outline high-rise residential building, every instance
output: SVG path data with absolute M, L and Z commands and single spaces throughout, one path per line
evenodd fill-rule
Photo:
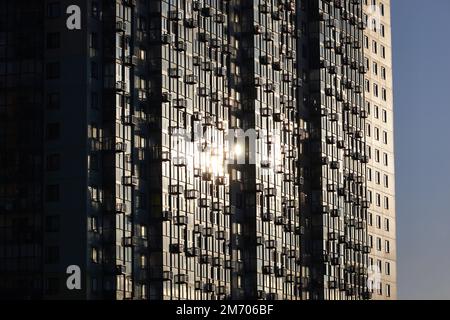
M 109 183 L 116 180 L 112 161 L 105 152 L 104 167 L 98 152 L 94 152 L 110 118 L 114 118 L 115 102 L 107 93 L 108 83 L 115 75 L 115 71 L 107 68 L 108 55 L 116 55 L 113 46 L 103 52 L 103 41 L 108 38 L 100 38 L 103 26 L 96 1 L 78 1 L 83 19 L 82 30 L 74 31 L 66 28 L 66 10 L 74 1 L 19 1 L 0 1 L 0 168 L 0 296 L 10 298 L 93 298 L 100 280 L 97 275 L 107 271 L 108 266 L 97 263 L 112 258 L 101 247 L 113 233 L 118 235 L 121 229 L 111 229 L 106 219 L 99 220 L 99 212 L 112 212 L 103 209 L 102 194 L 107 195 L 106 189 Z M 82 269 L 82 290 L 68 291 L 65 283 L 67 266 L 76 265 Z M 116 30 L 112 30 L 110 40 L 114 42 Z M 103 106 L 111 112 L 102 113 Z M 102 238 L 96 230 L 103 230 Z
M 9 297 L 15 295 L 23 297 L 38 297 L 40 291 L 43 268 L 42 241 L 44 189 L 43 182 L 45 172 L 43 168 L 44 129 L 43 124 L 44 108 L 42 93 L 44 88 L 42 62 L 44 44 L 42 36 L 43 18 L 41 6 L 36 2 L 31 3 L 6 1 L 1 1 L 0 6 L 0 158 L 0 288 L 2 297 Z M 58 128 L 53 127 L 46 133 L 49 141 L 59 134 Z M 49 196 L 55 196 L 55 189 Z M 22 25 L 20 21 L 29 21 Z
M 392 131 L 392 102 L 389 25 L 389 3 L 383 0 L 382 23 L 377 33 L 366 26 L 367 6 L 363 1 L 279 0 L 172 0 L 34 1 L 0 1 L 0 297 L 51 299 L 272 299 L 295 300 L 347 299 L 354 300 L 382 297 L 368 287 L 372 261 L 382 264 L 383 297 L 395 297 L 395 230 Z M 369 53 L 365 45 L 373 39 L 386 56 Z M 365 92 L 367 82 L 379 85 L 380 98 Z M 378 63 L 379 79 L 366 64 Z M 382 230 L 371 223 L 379 216 L 385 224 Z M 380 143 L 368 134 L 377 127 L 379 131 Z M 374 162 L 375 150 L 381 152 L 382 163 Z M 376 184 L 375 174 L 382 175 L 384 184 Z M 380 238 L 383 249 L 370 248 Z M 375 104 L 379 108 L 380 118 L 375 117 Z M 380 196 L 381 207 L 373 200 Z
M 366 127 L 366 138 L 370 160 L 367 171 L 369 196 L 372 204 L 368 214 L 368 221 L 369 241 L 371 247 L 370 262 L 372 274 L 379 274 L 370 280 L 375 282 L 372 287 L 373 299 L 396 299 L 397 295 L 396 280 L 396 231 L 395 198 L 394 141 L 393 81 L 392 77 L 391 32 L 390 0 L 364 0 L 364 6 L 365 18 L 367 26 L 364 38 L 364 48 L 367 72 L 365 82 L 365 88 L 366 108 L 368 112 Z

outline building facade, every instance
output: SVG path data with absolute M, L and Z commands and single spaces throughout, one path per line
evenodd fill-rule
M 396 299 L 397 295 L 396 280 L 396 233 L 394 143 L 394 125 L 392 63 L 390 1 L 383 1 L 364 1 L 364 8 L 368 25 L 364 39 L 364 46 L 367 72 L 365 82 L 366 108 L 368 112 L 366 135 L 370 160 L 367 171 L 369 195 L 372 203 L 369 213 L 369 240 L 371 248 L 370 263 L 372 267 L 372 273 L 380 275 L 373 278 L 374 284 L 372 288 L 374 299 Z
M 0 104 L 1 188 L 0 240 L 1 244 L 0 258 L 1 288 L 10 294 L 19 293 L 25 297 L 38 296 L 43 263 L 41 237 L 43 208 L 42 201 L 44 193 L 42 186 L 43 172 L 43 128 L 42 124 L 43 108 L 42 94 L 43 88 L 42 52 L 44 44 L 41 38 L 43 28 L 42 11 L 36 3 L 26 7 L 22 4 L 20 16 L 30 21 L 30 25 L 20 25 L 18 11 L 10 7 L 6 8 L 7 3 L 1 2 L 0 22 L 1 26 L 0 45 L 1 75 Z M 7 63 L 16 56 L 22 63 Z
M 383 261 L 383 297 L 395 297 L 395 233 L 391 68 L 389 61 L 367 52 L 366 42 L 377 41 L 390 56 L 389 5 L 385 0 L 383 27 L 386 37 L 379 38 L 374 30 L 366 27 L 367 5 L 361 1 L 317 1 L 160 0 L 46 1 L 33 3 L 17 0 L 0 2 L 0 161 L 0 296 L 39 299 L 153 299 L 164 300 L 261 299 L 278 300 L 369 299 L 377 295 L 368 286 L 372 264 Z M 383 102 L 366 92 L 368 82 L 377 82 L 390 98 Z M 81 288 L 69 288 L 67 271 L 70 266 L 79 268 Z M 383 146 L 369 135 L 373 127 L 386 131 L 390 143 Z M 389 197 L 389 209 L 374 208 L 372 196 Z M 387 79 L 375 78 L 366 65 L 377 62 Z M 388 154 L 388 167 L 372 161 L 375 150 Z M 80 28 L 69 29 L 67 21 L 79 7 Z M 390 251 L 380 252 L 371 247 L 374 237 L 380 237 Z M 373 105 L 385 111 L 390 122 L 376 122 Z M 373 181 L 371 173 L 388 175 L 386 189 Z M 387 221 L 386 233 L 371 224 L 376 215 Z

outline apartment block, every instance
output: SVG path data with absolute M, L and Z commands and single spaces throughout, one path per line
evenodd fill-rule
M 380 27 L 373 28 L 367 2 L 355 0 L 251 0 L 123 0 L 33 1 L 0 1 L 0 246 L 0 298 L 40 299 L 135 300 L 359 300 L 375 298 L 395 298 L 395 215 L 392 90 L 389 1 L 376 1 L 384 5 Z M 373 265 L 380 265 L 382 288 L 377 291 L 371 285 Z M 73 270 L 80 270 L 80 288 L 69 284 Z M 79 8 L 80 28 L 68 28 L 67 19 L 76 17 Z

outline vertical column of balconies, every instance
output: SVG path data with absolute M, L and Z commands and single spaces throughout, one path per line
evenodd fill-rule
M 298 155 L 296 163 L 297 178 L 298 184 L 298 210 L 300 210 L 300 223 L 303 228 L 303 235 L 300 239 L 301 252 L 299 260 L 302 276 L 299 282 L 299 288 L 302 299 L 311 299 L 311 269 L 312 263 L 311 254 L 312 250 L 311 239 L 312 232 L 311 225 L 312 218 L 311 193 L 311 189 L 315 182 L 314 177 L 318 174 L 311 164 L 317 160 L 316 151 L 313 144 L 310 142 L 311 138 L 310 129 L 315 118 L 315 111 L 309 108 L 310 86 L 314 84 L 311 77 L 310 68 L 314 67 L 315 61 L 312 57 L 316 52 L 310 45 L 310 40 L 309 33 L 315 29 L 310 26 L 310 12 L 309 3 L 298 1 L 296 3 L 296 14 L 295 18 L 297 39 L 296 44 L 296 68 L 298 76 L 298 89 L 296 93 L 296 117 L 297 129 L 294 131 L 297 137 L 296 146 Z
M 225 162 L 229 156 L 225 136 L 228 123 L 228 105 L 223 103 L 230 94 L 226 78 L 227 60 L 230 52 L 226 30 L 226 16 L 227 2 L 219 1 L 200 2 L 196 1 L 160 1 L 161 25 L 161 47 L 162 79 L 160 89 L 162 111 L 161 118 L 161 141 L 160 164 L 162 168 L 162 202 L 163 221 L 161 227 L 161 265 L 163 271 L 160 277 L 162 297 L 166 299 L 222 299 L 230 295 L 231 275 L 231 263 L 229 247 L 230 235 L 230 220 L 229 185 Z
M 147 205 L 149 185 L 148 180 L 148 175 L 149 166 L 148 162 L 149 126 L 148 106 L 153 92 L 150 85 L 148 72 L 146 65 L 148 55 L 146 50 L 148 38 L 142 36 L 142 31 L 147 28 L 147 5 L 128 0 L 123 2 L 125 11 L 125 19 L 129 19 L 130 34 L 125 37 L 126 44 L 123 59 L 126 80 L 130 83 L 129 105 L 122 116 L 122 123 L 125 127 L 125 142 L 131 146 L 130 153 L 125 156 L 123 168 L 127 168 L 129 175 L 127 179 L 131 179 L 131 188 L 129 196 L 131 201 L 128 220 L 124 223 L 128 223 L 127 233 L 122 240 L 122 244 L 126 247 L 125 257 L 129 260 L 132 275 L 126 284 L 130 287 L 126 290 L 132 290 L 132 299 L 146 299 L 148 295 L 149 279 L 147 270 L 148 262 L 149 209 Z
M 300 255 L 302 248 L 301 240 L 304 235 L 305 228 L 302 219 L 302 214 L 299 204 L 301 200 L 301 190 L 303 182 L 301 174 L 297 169 L 297 162 L 299 155 L 297 147 L 299 128 L 297 122 L 296 98 L 297 92 L 302 86 L 302 79 L 297 71 L 297 57 L 295 53 L 297 48 L 296 7 L 296 1 L 278 1 L 278 8 L 274 15 L 276 19 L 282 13 L 282 18 L 279 28 L 280 45 L 278 49 L 280 65 L 275 62 L 274 71 L 279 74 L 280 90 L 279 100 L 275 103 L 280 107 L 273 115 L 275 123 L 279 123 L 281 127 L 280 133 L 281 137 L 281 162 L 275 171 L 281 180 L 282 195 L 281 200 L 281 215 L 277 217 L 275 221 L 282 243 L 279 265 L 276 269 L 276 276 L 279 277 L 280 298 L 290 300 L 303 299 L 302 287 L 305 280 L 305 276 Z
M 301 290 L 300 239 L 303 232 L 297 198 L 301 181 L 295 164 L 298 156 L 296 150 L 298 128 L 295 122 L 296 88 L 300 83 L 297 78 L 295 63 L 296 38 L 295 33 L 295 3 L 291 1 L 256 1 L 252 3 L 241 3 L 237 6 L 240 12 L 246 12 L 239 20 L 240 80 L 241 108 L 239 114 L 243 130 L 255 130 L 255 148 L 245 145 L 246 153 L 256 153 L 246 157 L 247 164 L 240 167 L 243 175 L 243 184 L 245 191 L 244 208 L 238 220 L 245 234 L 241 245 L 245 274 L 242 294 L 247 298 L 270 299 L 299 299 Z M 256 163 L 247 163 L 253 158 Z
M 171 293 L 168 282 L 174 277 L 167 259 L 163 260 L 163 243 L 167 241 L 167 227 L 172 218 L 172 214 L 163 203 L 168 197 L 167 192 L 163 194 L 163 188 L 167 189 L 167 182 L 163 183 L 163 178 L 166 174 L 170 159 L 170 154 L 167 148 L 163 147 L 163 141 L 167 141 L 167 131 L 162 132 L 162 126 L 167 120 L 168 105 L 171 95 L 166 91 L 162 90 L 163 71 L 167 72 L 168 54 L 169 47 L 172 43 L 171 36 L 163 28 L 163 22 L 168 14 L 160 14 L 164 4 L 160 1 L 151 1 L 138 4 L 138 11 L 142 21 L 137 34 L 140 50 L 144 52 L 145 56 L 139 69 L 142 75 L 147 75 L 149 92 L 146 101 L 140 103 L 145 114 L 146 124 L 145 144 L 141 153 L 143 157 L 140 160 L 147 165 L 147 188 L 141 190 L 147 198 L 148 222 L 147 236 L 148 240 L 148 253 L 141 266 L 147 272 L 148 294 L 148 299 L 170 299 Z
M 225 133 L 228 128 L 228 106 L 223 103 L 223 98 L 229 96 L 229 90 L 226 77 L 227 60 L 232 53 L 230 49 L 226 32 L 227 21 L 226 16 L 227 2 L 214 0 L 202 2 L 192 1 L 192 15 L 198 22 L 198 28 L 192 28 L 192 63 L 194 74 L 198 76 L 198 84 L 191 93 L 193 97 L 193 113 L 194 121 L 192 130 L 196 131 L 200 129 L 204 133 L 199 142 L 194 140 L 193 149 L 193 166 L 190 170 L 194 180 L 193 184 L 198 186 L 199 196 L 194 228 L 200 228 L 200 232 L 194 231 L 194 242 L 200 244 L 201 253 L 199 257 L 194 258 L 192 262 L 201 266 L 196 270 L 194 284 L 195 296 L 201 299 L 223 299 L 231 293 L 231 270 L 225 266 L 230 263 L 230 250 L 229 246 L 231 221 L 230 220 L 231 209 L 229 201 L 229 179 L 224 162 L 229 158 L 229 149 L 225 142 Z
M 310 37 L 310 46 L 315 46 L 320 54 L 320 63 L 312 61 L 311 65 L 318 68 L 310 71 L 310 92 L 308 105 L 315 115 L 310 129 L 312 150 L 317 156 L 313 170 L 313 180 L 311 196 L 312 216 L 312 252 L 314 260 L 314 281 L 311 290 L 315 299 L 362 299 L 365 292 L 365 267 L 367 262 L 366 231 L 366 211 L 365 154 L 363 98 L 363 76 L 361 67 L 363 63 L 363 54 L 361 49 L 363 24 L 361 2 L 353 1 L 322 1 L 309 3 L 309 26 L 312 30 Z
M 347 98 L 343 106 L 343 132 L 348 149 L 344 151 L 344 169 L 343 174 L 344 190 L 348 191 L 349 197 L 345 191 L 337 195 L 344 198 L 346 209 L 350 214 L 344 217 L 344 237 L 338 241 L 344 244 L 345 249 L 344 264 L 344 286 L 342 282 L 342 270 L 339 289 L 346 295 L 341 294 L 338 298 L 355 299 L 365 299 L 367 282 L 367 213 L 366 166 L 367 160 L 365 142 L 365 118 L 363 86 L 364 82 L 364 57 L 362 49 L 364 24 L 362 18 L 362 1 L 348 1 L 341 3 L 341 7 L 335 2 L 335 10 L 340 10 L 341 19 L 343 24 L 340 37 L 341 46 L 345 47 L 341 60 L 344 67 L 340 83 Z M 351 107 L 349 111 L 348 102 Z
M 256 260 L 256 287 L 259 294 L 269 299 L 277 299 L 279 295 L 275 272 L 279 272 L 277 263 L 277 259 L 282 245 L 276 234 L 275 217 L 280 215 L 280 201 L 277 201 L 281 194 L 280 181 L 274 171 L 279 162 L 272 156 L 275 149 L 274 141 L 281 136 L 278 128 L 274 125 L 275 101 L 278 90 L 278 84 L 275 78 L 275 67 L 279 64 L 278 35 L 274 30 L 279 22 L 272 17 L 281 13 L 276 9 L 276 4 L 270 1 L 259 1 L 254 3 L 254 22 L 261 27 L 261 33 L 255 36 L 254 40 L 255 70 L 255 85 L 259 84 L 256 90 L 254 110 L 255 114 L 255 128 L 260 134 L 260 138 L 257 142 L 256 167 L 255 182 L 261 185 L 262 193 L 256 196 Z
M 149 193 L 150 183 L 148 173 L 151 168 L 149 147 L 151 132 L 150 128 L 153 123 L 154 119 L 149 112 L 149 107 L 152 103 L 153 92 L 149 78 L 149 67 L 153 61 L 149 59 L 148 44 L 151 39 L 148 32 L 147 5 L 130 0 L 122 1 L 121 11 L 123 11 L 122 20 L 116 22 L 116 29 L 120 35 L 117 56 L 117 75 L 122 77 L 115 84 L 123 94 L 117 96 L 117 107 L 116 118 L 121 123 L 115 125 L 119 127 L 118 134 L 120 139 L 119 143 L 123 151 L 123 158 L 119 155 L 117 159 L 119 168 L 117 181 L 122 181 L 123 189 L 117 211 L 123 211 L 124 217 L 120 216 L 117 227 L 124 230 L 121 238 L 117 237 L 116 241 L 120 240 L 121 248 L 125 265 L 125 280 L 124 284 L 125 298 L 140 299 L 147 299 L 150 285 L 148 243 L 150 224 Z
M 255 183 L 255 169 L 253 164 L 249 164 L 247 160 L 250 156 L 247 144 L 238 132 L 254 128 L 254 105 L 255 94 L 254 79 L 254 58 L 253 43 L 254 33 L 253 22 L 254 12 L 252 3 L 233 0 L 230 4 L 230 11 L 228 19 L 231 32 L 230 36 L 234 39 L 235 49 L 237 56 L 236 63 L 233 69 L 228 72 L 229 85 L 237 90 L 235 99 L 228 99 L 227 104 L 231 107 L 230 120 L 230 127 L 235 130 L 235 151 L 240 151 L 241 155 L 235 152 L 234 162 L 229 167 L 231 175 L 232 201 L 236 211 L 233 220 L 232 248 L 233 252 L 233 299 L 243 299 L 256 296 L 256 277 L 255 226 L 256 222 L 255 211 L 255 196 L 254 192 L 258 193 L 262 191 L 261 186 Z
M 132 126 L 131 143 L 133 149 L 128 159 L 132 166 L 132 175 L 139 180 L 139 187 L 134 189 L 132 195 L 133 203 L 132 228 L 132 262 L 134 287 L 134 299 L 149 299 L 150 278 L 149 273 L 149 256 L 148 252 L 150 228 L 150 210 L 149 203 L 151 182 L 148 174 L 153 168 L 151 164 L 149 147 L 151 132 L 150 127 L 155 123 L 149 112 L 149 108 L 153 103 L 152 99 L 155 95 L 150 78 L 148 64 L 151 64 L 148 47 L 149 43 L 148 30 L 148 4 L 128 0 L 128 4 L 131 8 L 131 28 L 130 47 L 125 63 L 130 69 L 129 79 L 133 89 L 131 97 L 130 116 L 129 122 Z
M 132 46 L 132 28 L 134 24 L 133 1 L 118 1 L 116 5 L 116 57 L 115 70 L 116 110 L 114 139 L 116 143 L 120 143 L 126 146 L 126 152 L 115 154 L 115 174 L 116 192 L 115 196 L 116 202 L 122 204 L 125 209 L 121 212 L 116 211 L 116 264 L 123 266 L 122 274 L 117 276 L 117 299 L 133 299 L 133 235 L 134 191 L 139 186 L 139 180 L 134 174 L 133 158 L 134 146 L 134 133 L 135 119 L 133 113 L 134 91 L 130 61 Z
M 138 121 L 134 114 L 136 100 L 134 96 L 134 69 L 136 60 L 133 56 L 133 30 L 135 26 L 135 1 L 121 1 L 115 1 L 114 6 L 110 4 L 104 6 L 103 31 L 104 38 L 103 47 L 104 66 L 103 71 L 104 90 L 102 100 L 103 107 L 102 150 L 103 189 L 105 195 L 104 204 L 104 213 L 102 219 L 102 238 L 103 246 L 100 254 L 104 266 L 103 287 L 105 297 L 115 299 L 130 299 L 139 298 L 135 291 L 134 285 L 135 271 L 135 247 L 142 243 L 137 238 L 135 232 L 134 216 L 135 212 L 135 192 L 139 187 L 139 180 L 136 175 L 134 157 L 135 150 L 134 145 Z

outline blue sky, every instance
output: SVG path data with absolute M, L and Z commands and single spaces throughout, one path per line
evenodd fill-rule
M 450 140 L 450 12 L 450 0 L 391 0 L 393 37 L 395 107 L 396 115 L 396 144 L 398 247 L 398 278 L 400 299 L 450 299 Z

